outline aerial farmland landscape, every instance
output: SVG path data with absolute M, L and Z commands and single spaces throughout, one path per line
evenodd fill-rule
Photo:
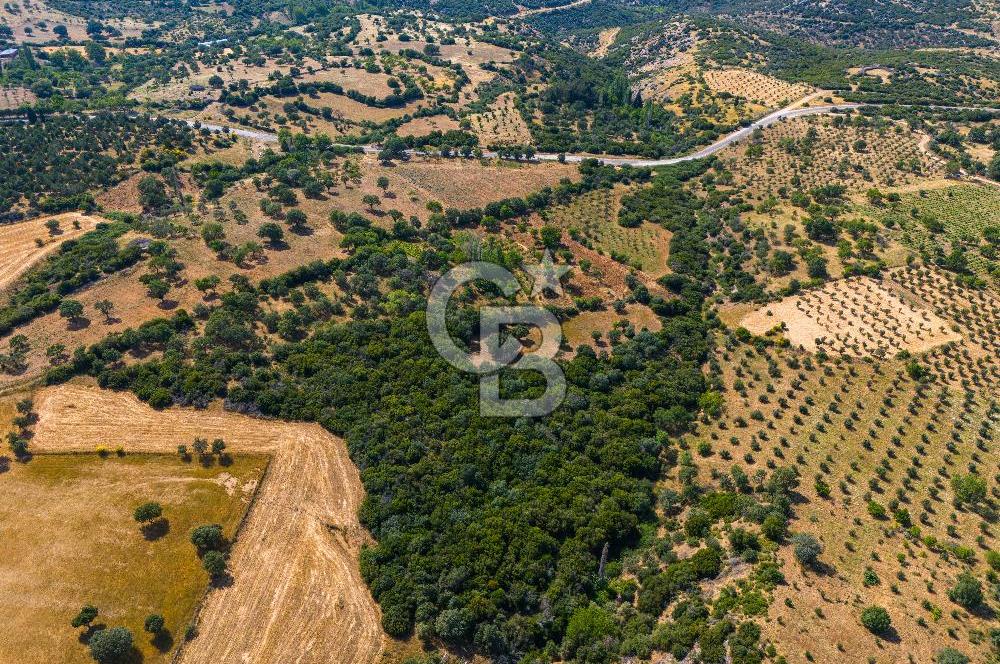
M 6 0 L 0 7 L 0 558 L 0 664 L 1000 664 L 1000 7 L 995 0 L 519 0 Z

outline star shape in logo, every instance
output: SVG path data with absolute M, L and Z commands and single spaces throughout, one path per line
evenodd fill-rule
M 564 275 L 572 269 L 570 265 L 555 265 L 550 251 L 546 250 L 541 263 L 534 265 L 525 265 L 524 268 L 533 278 L 531 297 L 540 296 L 547 289 L 558 295 L 563 295 L 563 289 L 560 280 Z

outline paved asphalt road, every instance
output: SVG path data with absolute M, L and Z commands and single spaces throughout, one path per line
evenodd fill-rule
M 687 155 L 662 159 L 648 159 L 581 154 L 566 154 L 563 159 L 569 163 L 577 163 L 589 158 L 596 158 L 607 164 L 618 166 L 648 167 L 665 166 L 707 157 L 712 155 L 749 136 L 755 129 L 767 127 L 783 120 L 806 116 L 848 111 L 862 107 L 864 104 L 846 103 L 813 107 L 787 108 L 776 111 L 744 127 L 729 134 L 713 144 L 695 152 Z M 199 126 L 214 132 L 222 132 L 227 131 L 241 137 L 266 143 L 278 143 L 278 138 L 276 134 L 250 129 L 230 127 L 187 120 L 189 126 Z M 554 161 L 559 159 L 561 155 L 550 153 L 536 153 L 533 159 L 543 161 Z M 933 109 L 976 110 L 998 110 L 996 109 L 978 109 L 959 107 L 929 106 Z M 381 149 L 376 145 L 366 145 L 361 147 L 365 153 L 377 153 Z M 497 156 L 495 152 L 484 152 L 483 157 L 493 158 Z M 419 151 L 409 150 L 410 155 L 425 154 Z

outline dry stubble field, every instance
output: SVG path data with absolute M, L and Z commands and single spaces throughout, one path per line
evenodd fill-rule
M 79 236 L 95 227 L 101 220 L 97 218 L 77 213 L 66 213 L 58 215 L 38 218 L 27 221 L 4 225 L 0 225 L 0 290 L 7 287 L 35 263 L 45 256 L 54 251 L 65 241 Z M 60 225 L 54 234 L 46 227 L 47 223 L 54 220 Z M 74 227 L 74 221 L 79 223 L 79 228 Z M 43 243 L 39 247 L 38 239 Z

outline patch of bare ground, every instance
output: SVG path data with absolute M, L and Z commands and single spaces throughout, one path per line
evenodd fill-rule
M 601 31 L 598 36 L 598 43 L 596 48 L 590 53 L 591 57 L 598 58 L 604 58 L 607 54 L 610 48 L 614 43 L 621 30 L 621 27 L 613 27 Z
M 918 353 L 960 339 L 961 335 L 953 331 L 947 322 L 929 310 L 907 301 L 880 282 L 866 277 L 856 277 L 832 282 L 821 288 L 768 304 L 745 317 L 740 324 L 753 333 L 762 335 L 778 327 L 793 345 L 814 352 L 821 349 L 835 353 L 859 356 L 872 355 L 879 357 L 892 356 L 903 350 Z
M 387 170 L 408 183 L 410 188 L 417 192 L 426 200 L 437 200 L 446 206 L 461 208 L 480 207 L 490 202 L 509 197 L 523 196 L 547 186 L 555 186 L 563 177 L 575 181 L 579 179 L 579 171 L 574 165 L 553 163 L 516 163 L 466 159 L 415 158 L 406 162 L 402 162 Z
M 0 110 L 5 110 L 16 109 L 24 105 L 32 105 L 37 101 L 37 97 L 30 89 L 22 87 L 5 87 L 0 89 Z
M 811 93 L 814 90 L 806 85 L 791 83 L 747 69 L 733 68 L 735 69 L 708 70 L 702 75 L 711 90 L 719 92 L 724 92 L 740 97 L 765 108 L 774 109 L 782 107 Z
M 386 646 L 378 609 L 360 575 L 357 555 L 369 537 L 356 518 L 364 490 L 343 441 L 314 424 L 299 424 L 260 420 L 219 410 L 195 411 L 181 408 L 154 412 L 132 396 L 74 384 L 44 389 L 36 398 L 39 420 L 33 445 L 37 451 L 56 452 L 91 450 L 97 445 L 124 446 L 127 451 L 174 453 L 178 444 L 190 444 L 194 437 L 224 438 L 231 453 L 266 453 L 274 457 L 230 556 L 232 583 L 210 591 L 198 615 L 198 637 L 184 645 L 179 661 L 197 663 L 210 661 L 268 663 L 284 661 L 357 664 L 376 661 Z
M 65 213 L 57 215 L 41 217 L 27 221 L 4 225 L 0 225 L 0 290 L 5 289 L 34 264 L 41 259 L 59 248 L 63 242 L 77 237 L 94 228 L 101 220 L 96 217 L 75 213 Z M 54 230 L 50 230 L 46 225 L 55 222 Z

